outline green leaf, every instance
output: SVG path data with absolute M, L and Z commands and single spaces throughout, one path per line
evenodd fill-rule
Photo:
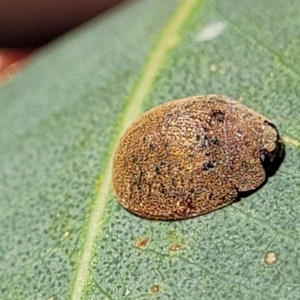
M 300 159 L 300 109 L 298 97 L 300 93 L 299 53 L 300 45 L 299 1 L 259 0 L 226 1 L 218 0 L 192 0 L 176 1 L 144 0 L 127 2 L 45 48 L 32 61 L 24 71 L 0 89 L 0 299 L 235 299 L 295 299 L 299 297 L 300 203 L 298 196 L 300 180 L 298 163 Z M 274 121 L 286 143 L 286 158 L 278 172 L 257 192 L 228 207 L 194 219 L 172 222 L 150 221 L 134 216 L 120 206 L 110 191 L 112 155 L 121 134 L 141 112 L 155 105 L 173 99 L 208 93 L 223 94 L 239 100 Z

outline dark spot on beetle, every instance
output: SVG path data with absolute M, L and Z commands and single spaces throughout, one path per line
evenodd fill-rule
M 202 139 L 198 144 L 198 148 L 201 150 L 205 149 L 206 147 L 207 149 L 207 143 L 206 145 L 205 139 Z
M 134 153 L 132 156 L 131 154 L 131 161 L 134 163 L 138 162 L 137 161 L 137 157 Z
M 201 135 L 198 142 L 198 148 L 202 150 L 206 148 L 207 148 L 207 147 L 209 143 L 208 139 L 208 135 Z
M 159 167 L 157 165 L 155 168 L 155 172 L 157 175 L 161 175 L 161 171 Z
M 214 168 L 214 165 L 212 161 L 206 161 L 204 162 L 203 162 L 202 166 L 202 170 L 205 171 L 207 171 Z
M 155 148 L 155 144 L 154 143 L 150 143 L 149 145 L 149 149 L 152 150 L 156 149 Z
M 200 141 L 201 137 L 201 136 L 197 134 L 196 136 L 196 140 L 197 142 Z
M 161 194 L 164 194 L 162 195 L 166 194 L 167 190 L 166 186 L 162 183 L 160 183 L 160 190 Z
M 174 178 L 172 178 L 171 181 L 171 185 L 172 187 L 176 188 L 177 184 Z
M 248 147 L 250 146 L 250 141 L 245 141 L 245 146 Z
M 215 111 L 214 113 L 213 111 L 212 118 L 218 122 L 219 122 L 223 123 L 225 119 L 225 114 L 223 112 L 219 111 Z
M 208 136 L 206 137 L 209 144 L 215 145 L 219 145 L 219 141 L 217 137 L 215 136 Z
M 251 168 L 251 165 L 248 163 L 244 161 L 242 161 L 241 164 L 242 168 L 248 172 Z
M 208 200 L 211 201 L 213 197 L 213 195 L 211 191 L 208 195 Z

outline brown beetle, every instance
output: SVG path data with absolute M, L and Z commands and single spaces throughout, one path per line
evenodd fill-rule
M 147 218 L 167 220 L 183 219 L 207 213 L 227 205 L 235 201 L 240 193 L 254 191 L 265 182 L 267 177 L 276 171 L 284 155 L 284 147 L 276 128 L 270 121 L 256 112 L 227 97 L 218 95 L 204 95 L 171 101 L 153 108 L 146 112 L 130 126 L 121 139 L 115 153 L 113 164 L 113 190 L 116 197 L 125 208 L 134 213 Z

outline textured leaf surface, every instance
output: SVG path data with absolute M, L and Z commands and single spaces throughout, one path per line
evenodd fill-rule
M 300 90 L 299 60 L 300 36 L 299 1 L 247 1 L 195 0 L 175 1 L 144 0 L 128 2 L 44 49 L 22 74 L 0 89 L 0 299 L 273 299 L 296 299 L 300 293 L 299 274 L 300 231 L 298 190 L 300 186 L 299 170 Z M 173 99 L 206 93 L 220 93 L 239 100 L 271 119 L 278 127 L 286 142 L 286 158 L 280 169 L 261 190 L 245 199 L 221 210 L 197 218 L 175 222 L 148 221 L 132 215 L 119 206 L 110 191 L 110 164 L 113 150 L 121 133 L 141 112 L 157 104 Z

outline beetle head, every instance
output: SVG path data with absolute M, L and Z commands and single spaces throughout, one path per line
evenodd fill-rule
M 284 157 L 284 145 L 280 137 L 276 128 L 273 124 L 268 121 L 264 121 L 263 126 L 263 131 L 261 143 L 260 156 L 261 161 L 264 168 L 268 176 L 273 175 L 276 171 L 281 163 Z

